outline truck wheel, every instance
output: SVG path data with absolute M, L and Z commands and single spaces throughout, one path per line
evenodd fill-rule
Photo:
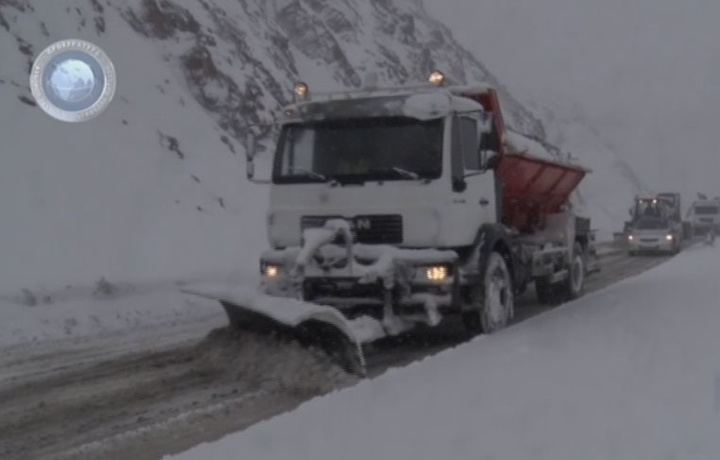
M 489 257 L 482 278 L 482 283 L 473 289 L 471 310 L 463 313 L 463 320 L 465 327 L 469 334 L 474 335 L 481 333 L 489 334 L 502 329 L 506 327 L 508 322 L 514 315 L 514 304 L 513 283 L 504 257 L 494 250 Z
M 565 282 L 565 292 L 567 300 L 573 300 L 582 296 L 584 292 L 585 284 L 586 267 L 584 253 L 581 243 L 575 242 L 573 249 L 572 259 L 569 268 L 568 278 Z

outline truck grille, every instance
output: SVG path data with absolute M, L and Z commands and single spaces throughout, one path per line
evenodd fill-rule
M 400 244 L 403 240 L 403 223 L 401 215 L 359 215 L 351 218 L 347 218 L 339 216 L 303 216 L 300 223 L 302 232 L 308 228 L 315 228 L 322 227 L 328 219 L 343 219 L 349 221 L 357 243 L 368 244 Z

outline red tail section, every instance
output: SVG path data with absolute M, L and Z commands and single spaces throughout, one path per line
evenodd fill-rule
M 481 104 L 486 111 L 493 114 L 496 132 L 500 138 L 501 159 L 495 175 L 502 184 L 502 220 L 504 224 L 523 232 L 532 232 L 545 226 L 547 215 L 560 212 L 563 205 L 568 201 L 569 197 L 588 172 L 586 169 L 568 164 L 557 162 L 526 154 L 507 152 L 505 144 L 505 125 L 497 93 L 492 88 L 481 92 L 468 92 L 461 94 Z
M 529 232 L 545 226 L 547 214 L 560 212 L 563 204 L 567 202 L 570 195 L 586 175 L 587 171 L 582 168 L 516 153 L 505 153 L 496 171 L 496 175 L 503 185 L 502 196 L 502 203 L 503 223 L 508 226 L 525 232 Z

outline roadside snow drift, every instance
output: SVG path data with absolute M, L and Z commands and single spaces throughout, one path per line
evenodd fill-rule
M 131 285 L 113 285 L 107 282 L 94 288 L 69 288 L 61 291 L 41 292 L 24 291 L 25 298 L 0 298 L 0 347 L 34 344 L 63 339 L 75 339 L 117 332 L 156 327 L 165 324 L 179 322 L 203 321 L 209 318 L 220 318 L 219 324 L 225 324 L 224 315 L 215 302 L 189 298 L 180 292 L 174 283 L 141 286 Z
M 392 370 L 379 378 L 310 402 L 294 411 L 208 445 L 201 445 L 172 459 L 179 460 L 229 459 L 233 458 L 318 460 L 333 459 L 546 459 L 550 460 L 605 459 L 671 459 L 718 458 L 720 451 L 720 339 L 717 328 L 720 323 L 720 250 L 701 246 L 692 248 L 659 268 L 492 336 L 486 336 L 403 369 Z

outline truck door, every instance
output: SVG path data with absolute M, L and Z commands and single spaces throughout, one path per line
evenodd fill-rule
M 486 223 L 495 223 L 497 215 L 496 208 L 496 195 L 495 178 L 493 172 L 482 168 L 480 152 L 480 135 L 486 131 L 482 115 L 478 113 L 456 115 L 453 120 L 454 127 L 453 132 L 454 136 L 453 149 L 453 183 L 464 182 L 465 185 L 460 188 L 454 187 L 456 194 L 461 194 L 465 201 L 467 212 L 474 217 L 478 225 Z

